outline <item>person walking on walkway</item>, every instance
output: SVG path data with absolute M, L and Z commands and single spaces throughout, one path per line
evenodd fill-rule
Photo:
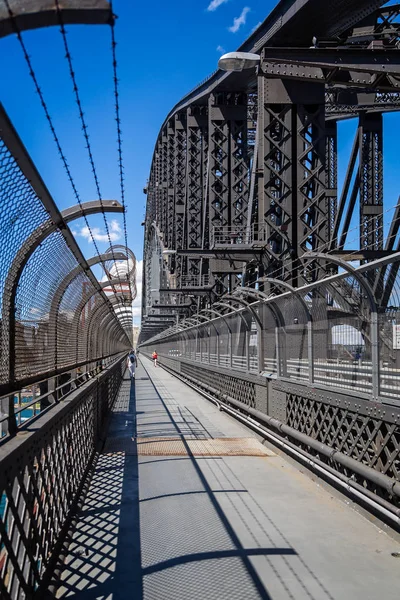
M 154 364 L 154 366 L 157 367 L 157 362 L 158 356 L 156 351 L 155 349 L 152 355 L 152 357 Z
M 135 372 L 137 365 L 137 358 L 134 350 L 132 350 L 129 355 L 127 361 L 127 365 L 130 375 L 132 379 L 135 377 Z

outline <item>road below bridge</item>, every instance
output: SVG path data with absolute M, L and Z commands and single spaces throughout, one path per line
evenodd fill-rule
M 262 439 L 161 368 L 155 368 L 147 358 L 141 358 L 133 386 L 126 375 L 112 414 L 105 448 L 96 461 L 84 503 L 80 510 L 57 586 L 57 598 L 101 599 L 190 600 L 202 599 L 229 600 L 254 599 L 337 600 L 398 599 L 400 584 L 400 559 L 392 555 L 400 552 L 400 543 L 353 508 L 350 502 L 262 443 Z

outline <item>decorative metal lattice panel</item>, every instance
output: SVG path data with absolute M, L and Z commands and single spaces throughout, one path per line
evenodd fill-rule
M 43 583 L 43 578 L 48 576 L 56 558 L 57 549 L 65 536 L 71 509 L 82 490 L 82 485 L 93 458 L 99 434 L 119 390 L 125 361 L 118 361 L 115 365 L 101 375 L 98 381 L 89 382 L 71 396 L 69 401 L 40 417 L 37 426 L 24 432 L 0 448 L 0 597 L 5 600 L 32 598 L 34 593 Z
M 181 373 L 190 377 L 196 381 L 211 387 L 221 393 L 221 397 L 225 396 L 229 396 L 241 402 L 246 405 L 255 408 L 256 395 L 255 384 L 251 381 L 239 378 L 232 375 L 225 375 L 201 368 L 196 365 L 181 364 Z

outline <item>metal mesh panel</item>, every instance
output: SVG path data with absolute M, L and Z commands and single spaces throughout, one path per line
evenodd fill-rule
M 5 358 L 7 354 L 8 335 L 4 327 L 4 320 L 8 318 L 10 307 L 3 304 L 4 286 L 10 269 L 16 254 L 28 236 L 48 218 L 47 213 L 31 186 L 21 172 L 17 163 L 0 137 L 0 226 L 1 248 L 0 275 L 0 303 L 2 314 L 1 341 L 0 383 L 8 378 L 8 370 Z
M 215 311 L 210 311 L 212 326 L 206 322 L 190 328 L 184 333 L 173 333 L 181 339 L 185 335 L 186 341 L 179 346 L 182 358 L 206 362 L 238 371 L 274 373 L 280 378 L 347 391 L 378 401 L 383 400 L 400 405 L 400 315 L 400 280 L 398 273 L 400 266 L 400 253 L 356 268 L 349 266 L 332 275 L 325 269 L 325 279 L 295 289 L 285 284 L 281 293 L 275 293 L 279 282 L 269 283 L 270 295 L 245 288 L 237 297 L 241 309 L 235 308 L 235 297 L 231 295 L 215 305 L 225 316 L 213 318 Z M 172 336 L 165 331 L 149 343 L 156 345 L 161 357 Z M 244 292 L 250 296 L 251 308 L 247 308 L 243 298 Z M 322 255 L 322 262 L 329 262 L 328 255 Z M 254 297 L 263 298 L 254 303 Z
M 346 277 L 328 285 L 321 284 L 309 299 L 313 321 L 314 371 L 315 381 L 331 386 L 358 390 L 367 393 L 372 390 L 371 337 L 370 331 L 371 317 L 371 308 L 359 281 L 353 277 Z
M 0 137 L 0 226 L 2 249 L 0 265 L 0 302 L 2 301 L 4 285 L 8 271 L 16 253 L 28 236 L 42 223 L 49 217 L 47 213 L 28 181 L 24 177 L 14 159 Z
M 299 300 L 295 295 L 281 299 L 277 299 L 276 303 L 282 323 L 281 327 L 279 327 L 279 339 L 281 351 L 281 374 L 298 379 L 303 379 L 307 380 L 309 375 L 308 368 L 307 324 L 307 317 L 304 308 Z
M 79 307 L 82 296 L 99 287 L 65 222 L 82 214 L 76 206 L 64 216 L 58 210 L 6 115 L 2 113 L 0 149 L 0 232 L 2 244 L 0 266 L 0 304 L 1 308 L 0 337 L 1 356 L 0 361 L 0 410 L 8 421 L 8 433 L 12 434 L 16 427 L 11 394 L 31 384 L 77 367 L 79 362 L 89 364 L 127 349 L 130 342 L 125 329 L 130 333 L 127 319 L 123 324 L 104 294 L 97 291 L 97 301 L 115 324 L 104 331 L 98 328 L 101 321 L 93 319 L 91 328 L 80 327 Z
M 49 326 L 55 320 L 55 315 L 50 315 L 50 311 L 52 299 L 65 274 L 72 270 L 76 265 L 76 261 L 68 248 L 64 239 L 59 232 L 55 232 L 44 240 L 31 256 L 26 265 L 20 278 L 15 302 L 16 310 L 16 333 L 15 348 L 16 352 L 15 373 L 17 380 L 44 371 L 46 371 L 54 366 L 55 357 L 46 332 Z M 54 265 L 52 269 L 48 267 Z
M 277 371 L 276 333 L 276 319 L 271 309 L 266 305 L 262 305 L 260 308 L 260 316 L 262 323 L 262 333 L 263 367 L 268 373 L 276 373 Z
M 65 366 L 77 360 L 77 340 L 80 332 L 79 323 L 76 323 L 76 312 L 84 296 L 90 292 L 94 291 L 93 285 L 88 280 L 84 274 L 79 274 L 68 287 L 64 293 L 58 309 L 56 330 L 57 350 L 57 361 L 60 366 Z M 89 304 L 94 303 L 93 296 Z

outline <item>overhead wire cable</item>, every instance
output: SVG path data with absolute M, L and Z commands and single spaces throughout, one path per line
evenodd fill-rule
M 122 144 L 122 135 L 120 111 L 120 104 L 119 99 L 120 95 L 119 90 L 118 67 L 116 51 L 117 43 L 115 33 L 115 17 L 113 11 L 113 4 L 111 0 L 110 5 L 112 16 L 110 25 L 111 29 L 111 43 L 112 57 L 113 75 L 114 89 L 115 111 L 115 116 L 117 131 L 117 144 L 118 162 L 120 185 L 121 199 L 121 203 L 123 207 L 123 216 L 124 238 L 127 256 L 128 256 L 127 230 L 126 215 L 125 189 Z M 133 296 L 131 282 L 128 276 L 128 281 L 131 299 L 133 300 Z
M 55 4 L 60 27 L 60 32 L 62 37 L 65 53 L 65 58 L 67 62 L 70 76 L 73 86 L 73 91 L 78 109 L 80 122 L 84 137 L 90 165 L 95 184 L 96 190 L 100 204 L 108 240 L 112 256 L 116 271 L 117 277 L 120 283 L 120 288 L 122 293 L 122 281 L 118 269 L 117 261 L 116 261 L 107 220 L 104 208 L 100 185 L 94 160 L 93 153 L 89 137 L 87 124 L 84 113 L 75 72 L 72 61 L 72 57 L 67 38 L 67 34 L 62 16 L 62 11 L 60 5 L 59 0 L 55 0 Z M 118 297 L 115 286 L 111 285 L 115 295 L 118 303 Z

